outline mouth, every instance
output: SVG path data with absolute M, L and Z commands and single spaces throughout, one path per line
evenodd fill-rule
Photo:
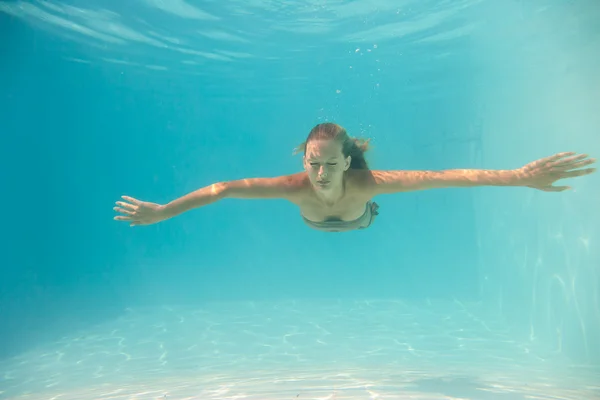
M 317 181 L 317 184 L 321 186 L 325 186 L 329 184 L 331 182 L 329 181 Z

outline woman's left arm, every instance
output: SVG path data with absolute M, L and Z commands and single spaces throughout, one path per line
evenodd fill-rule
M 553 186 L 554 182 L 561 179 L 582 176 L 595 172 L 595 168 L 581 168 L 596 162 L 586 154 L 578 155 L 572 152 L 558 154 L 535 161 L 515 170 L 456 169 L 437 171 L 372 171 L 371 184 L 375 194 L 383 194 L 441 188 L 450 188 L 484 186 L 517 186 L 528 187 L 550 192 L 558 192 L 570 189 L 570 186 Z

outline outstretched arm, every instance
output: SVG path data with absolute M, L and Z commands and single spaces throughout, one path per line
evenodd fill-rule
M 169 218 L 187 211 L 191 209 L 204 206 L 225 198 L 263 199 L 274 198 L 287 198 L 291 196 L 295 193 L 294 189 L 298 187 L 297 180 L 295 175 L 290 175 L 272 178 L 251 178 L 218 183 L 202 188 L 170 202 L 163 207 L 165 215 Z
M 141 201 L 128 196 L 123 196 L 123 201 L 117 201 L 114 210 L 122 214 L 115 217 L 114 220 L 129 221 L 131 226 L 153 224 L 168 219 L 195 208 L 205 206 L 225 198 L 243 198 L 247 199 L 258 198 L 280 198 L 294 200 L 302 186 L 302 178 L 301 174 L 290 175 L 272 178 L 253 178 L 217 183 L 199 189 L 174 200 L 164 205 Z
M 571 188 L 567 186 L 553 186 L 554 182 L 561 179 L 586 175 L 594 172 L 595 168 L 578 169 L 596 162 L 585 154 L 577 155 L 571 152 L 561 153 L 528 164 L 521 168 L 513 170 L 497 170 L 459 169 L 439 171 L 373 171 L 372 183 L 375 194 L 380 194 L 441 188 L 485 186 L 521 186 L 534 188 L 545 191 L 561 191 Z

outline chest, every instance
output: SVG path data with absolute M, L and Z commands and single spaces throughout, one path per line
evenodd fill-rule
M 319 222 L 331 219 L 338 219 L 344 221 L 351 221 L 360 218 L 365 212 L 367 203 L 369 199 L 357 196 L 355 197 L 348 198 L 330 206 L 325 204 L 317 200 L 308 200 L 299 204 L 301 214 L 306 218 L 312 221 Z

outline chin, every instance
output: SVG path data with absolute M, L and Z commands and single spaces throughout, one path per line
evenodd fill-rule
M 323 191 L 331 191 L 337 187 L 333 182 L 330 182 L 326 184 L 322 184 L 318 182 L 315 182 L 314 185 L 313 185 L 316 190 Z

